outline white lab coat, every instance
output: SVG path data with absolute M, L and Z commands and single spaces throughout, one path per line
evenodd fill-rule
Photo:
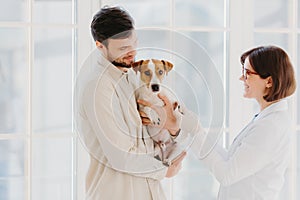
M 220 183 L 218 199 L 223 200 L 277 200 L 284 183 L 284 175 L 289 163 L 291 140 L 291 120 L 288 111 L 287 100 L 282 100 L 269 106 L 259 113 L 239 134 L 233 142 L 228 151 L 226 151 L 218 146 L 213 149 L 213 150 L 203 161 L 209 168 L 216 178 Z M 193 151 L 200 157 L 199 153 L 203 139 L 203 135 L 200 129 L 195 141 L 192 146 Z

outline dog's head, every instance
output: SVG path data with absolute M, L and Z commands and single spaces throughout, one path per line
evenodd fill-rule
M 173 67 L 173 64 L 168 61 L 163 60 L 151 59 L 151 61 L 149 60 L 141 60 L 136 62 L 132 64 L 133 69 L 137 72 L 140 72 L 140 80 L 147 88 L 152 90 L 152 92 L 159 92 L 160 90 L 160 85 L 163 81 L 165 77 L 168 73 Z

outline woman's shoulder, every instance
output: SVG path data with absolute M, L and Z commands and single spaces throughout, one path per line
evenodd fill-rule
M 254 129 L 256 126 L 256 128 L 265 132 L 265 134 L 271 134 L 274 138 L 276 135 L 280 137 L 280 135 L 287 133 L 285 132 L 290 132 L 291 124 L 291 117 L 289 112 L 281 110 L 281 111 L 270 112 L 269 114 L 255 121 L 253 125 Z

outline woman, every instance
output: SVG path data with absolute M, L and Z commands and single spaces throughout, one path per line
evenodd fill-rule
M 284 99 L 293 94 L 296 88 L 296 85 L 293 68 L 288 56 L 281 48 L 273 46 L 262 46 L 250 50 L 242 54 L 241 58 L 242 68 L 242 75 L 240 78 L 244 85 L 244 98 L 254 98 L 260 106 L 260 112 L 254 118 L 237 136 L 227 151 L 217 145 L 208 156 L 202 160 L 209 168 L 216 178 L 220 183 L 218 199 L 225 200 L 255 200 L 259 199 L 270 200 L 277 200 L 284 183 L 284 175 L 289 163 L 289 148 L 291 145 L 291 136 L 292 134 L 287 100 Z M 166 98 L 163 98 L 166 104 L 163 111 L 168 111 L 168 116 L 165 128 L 171 129 L 178 126 L 178 122 L 176 123 L 170 111 L 170 104 Z M 197 154 L 200 160 L 200 153 L 203 136 L 199 128 L 193 133 L 198 133 L 192 147 L 193 151 Z M 151 106 L 158 111 L 163 112 L 158 107 Z M 184 134 L 184 130 L 181 125 L 182 130 L 180 134 Z

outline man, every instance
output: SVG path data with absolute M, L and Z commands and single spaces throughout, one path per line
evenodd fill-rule
M 167 168 L 159 161 L 153 157 L 153 142 L 149 137 L 142 125 L 141 119 L 137 110 L 136 100 L 134 96 L 135 84 L 135 77 L 133 72 L 130 68 L 135 59 L 136 51 L 137 37 L 134 30 L 133 21 L 129 14 L 124 10 L 118 7 L 104 7 L 94 17 L 91 24 L 91 30 L 97 49 L 88 61 L 82 68 L 76 82 L 75 99 L 75 115 L 77 129 L 81 138 L 84 142 L 86 148 L 90 155 L 90 164 L 86 179 L 86 199 L 93 200 L 106 199 L 115 200 L 156 200 L 166 199 L 159 181 L 165 177 L 171 177 L 177 174 L 181 166 L 181 162 L 185 156 L 185 152 Z

